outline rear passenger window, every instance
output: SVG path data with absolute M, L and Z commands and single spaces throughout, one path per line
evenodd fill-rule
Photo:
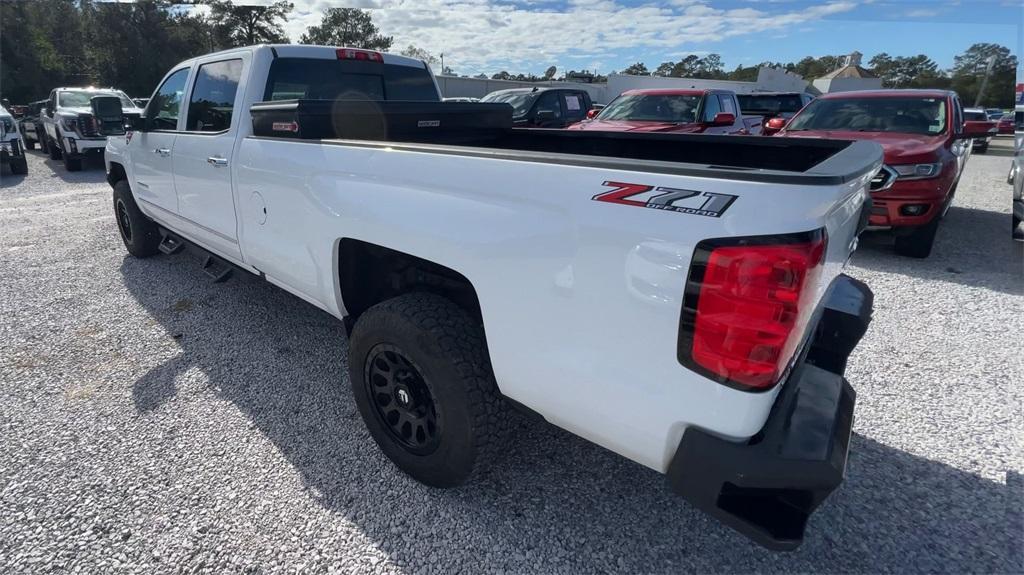
M 736 109 L 733 98 L 729 96 L 720 95 L 721 111 L 725 113 L 736 115 Z
M 271 66 L 263 100 L 309 99 L 324 100 L 380 100 L 439 101 L 439 96 L 432 76 L 426 68 L 366 61 L 289 58 L 280 57 L 274 60 Z
M 543 111 L 552 112 L 555 118 L 562 118 L 562 113 L 559 101 L 559 94 L 553 90 L 545 93 L 541 94 L 536 105 L 535 114 Z
M 587 111 L 584 110 L 585 106 L 582 95 L 577 93 L 567 93 L 564 97 L 565 113 L 567 118 L 572 119 L 582 119 Z
M 221 132 L 230 128 L 238 85 L 241 77 L 242 59 L 234 59 L 218 62 L 204 64 L 199 67 L 189 104 L 186 131 Z

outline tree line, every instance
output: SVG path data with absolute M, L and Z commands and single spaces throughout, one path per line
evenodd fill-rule
M 148 96 L 169 67 L 185 59 L 218 50 L 261 43 L 289 43 L 283 28 L 295 6 L 287 0 L 279 0 L 264 6 L 235 5 L 231 0 L 143 0 L 129 4 L 82 0 L 37 0 L 29 1 L 0 1 L 0 88 L 4 97 L 18 104 L 44 98 L 53 87 L 64 85 L 115 86 L 136 97 Z M 991 58 L 992 72 L 982 106 L 1012 107 L 1017 58 L 1003 45 L 976 43 L 956 57 L 952 69 L 942 70 L 927 55 L 905 56 L 876 55 L 867 64 L 886 87 L 955 89 L 967 103 L 973 103 Z M 727 71 L 719 54 L 688 55 L 678 61 L 663 62 L 651 71 L 640 61 L 625 68 L 623 74 L 747 81 L 754 81 L 761 66 L 779 67 L 813 80 L 841 66 L 844 55 L 809 56 L 793 63 L 764 62 Z M 298 43 L 355 46 L 384 51 L 391 49 L 395 38 L 381 34 L 368 11 L 352 8 L 327 8 L 319 25 L 310 26 L 298 39 Z M 557 68 L 551 65 L 542 76 L 501 71 L 489 77 L 496 79 L 539 81 L 556 79 Z M 400 52 L 426 61 L 436 68 L 439 58 L 411 44 Z M 593 73 L 592 81 L 604 81 L 607 77 Z M 578 76 L 572 70 L 561 78 Z M 455 74 L 447 65 L 441 72 Z
M 286 0 L 280 0 L 264 6 L 237 5 L 229 0 L 138 0 L 131 4 L 81 0 L 35 0 L 31 1 L 0 1 L 0 87 L 3 97 L 17 104 L 45 98 L 53 87 L 91 85 L 116 87 L 135 97 L 148 97 L 167 70 L 182 60 L 223 49 L 262 43 L 286 43 L 290 41 L 283 28 L 295 6 Z M 361 46 L 368 49 L 389 50 L 394 38 L 380 34 L 368 11 L 346 8 L 328 8 L 319 25 L 309 27 L 298 41 L 309 44 Z
M 941 69 L 934 60 L 922 54 L 911 56 L 892 56 L 884 52 L 876 55 L 869 61 L 867 67 L 872 74 L 882 79 L 885 88 L 930 88 L 955 90 L 968 105 L 973 105 L 991 58 L 992 68 L 989 82 L 981 102 L 981 106 L 1007 108 L 1013 106 L 1017 60 L 1007 47 L 990 43 L 976 43 L 954 58 L 953 67 L 947 70 Z M 766 61 L 753 66 L 738 66 L 730 72 L 726 70 L 718 53 L 703 56 L 689 55 L 678 61 L 663 62 L 651 72 L 642 61 L 635 63 L 623 70 L 621 74 L 742 81 L 755 81 L 760 67 L 781 68 L 810 80 L 821 77 L 843 65 L 846 57 L 842 55 L 808 56 L 796 62 L 783 63 Z

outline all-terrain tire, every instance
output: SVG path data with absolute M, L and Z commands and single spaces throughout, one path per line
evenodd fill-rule
M 26 149 L 29 150 L 34 150 L 36 145 L 35 141 L 34 140 L 30 140 L 26 138 L 24 141 Z
M 81 171 L 83 166 L 83 159 L 79 157 L 80 158 L 73 158 L 69 155 L 63 152 L 63 163 L 66 170 L 74 172 L 75 171 Z
M 46 148 L 50 159 L 53 160 L 60 160 L 62 155 L 61 150 L 59 143 L 54 140 L 48 140 Z
M 113 190 L 113 202 L 115 218 L 120 235 L 128 252 L 135 257 L 142 258 L 148 257 L 159 253 L 159 245 L 161 241 L 161 235 L 157 225 L 140 211 L 133 197 L 127 180 L 121 180 L 116 183 Z
M 27 159 L 23 158 L 19 160 L 11 160 L 10 167 L 12 174 L 19 175 L 26 175 L 28 171 Z
M 349 338 L 349 370 L 354 396 L 361 415 L 375 441 L 387 457 L 404 472 L 422 483 L 436 487 L 453 487 L 467 482 L 494 460 L 507 433 L 508 415 L 494 378 L 489 360 L 482 326 L 465 311 L 446 298 L 429 293 L 410 293 L 376 304 L 360 316 Z M 379 366 L 389 355 L 393 358 L 401 357 L 408 368 L 398 368 L 386 378 L 388 382 L 413 373 L 422 377 L 416 385 L 427 390 L 430 407 L 436 410 L 436 436 L 428 441 L 436 445 L 428 451 L 410 445 L 405 434 L 388 423 L 386 409 L 393 409 L 401 403 L 388 383 L 383 381 Z M 428 403 L 420 397 L 420 406 Z

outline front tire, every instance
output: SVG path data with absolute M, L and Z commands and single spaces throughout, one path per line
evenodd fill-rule
M 72 172 L 77 171 L 81 171 L 83 166 L 83 162 L 82 158 L 72 158 L 68 153 L 63 153 L 63 162 L 65 169 Z
M 935 216 L 929 223 L 915 228 L 903 235 L 897 235 L 895 242 L 895 250 L 897 254 L 904 256 L 923 259 L 929 256 L 934 243 L 940 218 Z
M 47 150 L 50 160 L 58 160 L 62 158 L 61 149 L 59 143 L 53 139 L 49 139 L 47 143 Z
M 161 236 L 157 225 L 140 211 L 132 195 L 129 184 L 126 180 L 120 180 L 114 185 L 113 196 L 114 214 L 121 237 L 128 252 L 138 258 L 146 258 L 158 253 Z
M 36 145 L 35 141 L 33 140 L 25 139 L 24 142 L 25 142 L 25 146 L 27 150 L 34 150 Z
M 23 158 L 19 160 L 21 161 L 15 160 L 10 161 L 10 167 L 12 174 L 19 175 L 26 175 L 28 171 L 27 159 Z
M 453 487 L 464 483 L 485 467 L 495 456 L 508 419 L 489 362 L 482 326 L 468 314 L 449 300 L 433 294 L 412 293 L 383 302 L 362 313 L 349 338 L 349 373 L 357 406 L 372 436 L 385 455 L 404 472 L 422 483 L 436 487 Z

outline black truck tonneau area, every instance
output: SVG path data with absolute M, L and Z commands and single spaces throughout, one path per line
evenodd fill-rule
M 443 153 L 590 165 L 581 156 L 612 159 L 600 163 L 601 167 L 686 173 L 685 164 L 694 164 L 727 174 L 729 178 L 768 181 L 786 181 L 797 175 L 802 183 L 831 184 L 847 182 L 879 166 L 882 152 L 876 144 L 841 140 L 615 132 L 512 128 L 512 108 L 506 104 L 447 102 L 340 100 L 286 100 L 256 103 L 250 107 L 255 137 L 314 140 L 347 145 L 382 145 Z M 528 158 L 516 154 L 531 153 Z M 744 177 L 743 171 L 755 172 Z

